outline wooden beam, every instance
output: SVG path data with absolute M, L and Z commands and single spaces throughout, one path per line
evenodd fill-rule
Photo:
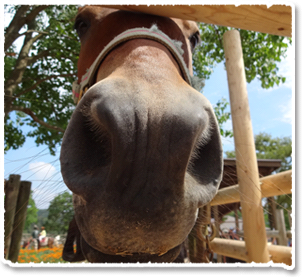
M 132 11 L 136 11 L 163 16 L 178 18 L 211 24 L 231 27 L 282 36 L 292 37 L 292 7 L 284 5 L 273 5 L 268 8 L 267 5 L 242 5 L 238 6 L 232 5 L 154 5 L 104 5 L 107 7 L 124 10 Z
M 288 170 L 274 175 L 271 175 L 261 178 L 260 179 L 262 197 L 268 197 L 292 193 L 292 170 Z M 231 203 L 240 202 L 239 185 L 235 185 L 218 190 L 218 192 L 214 198 L 211 202 L 211 206 L 220 205 Z
M 236 240 L 218 238 L 214 238 L 214 239 L 210 244 L 212 250 L 217 254 L 242 260 L 243 261 L 248 261 L 247 251 L 246 249 L 245 242 Z M 283 263 L 290 266 L 292 265 L 292 248 L 290 247 L 275 245 L 267 245 L 268 250 L 270 258 L 274 263 Z

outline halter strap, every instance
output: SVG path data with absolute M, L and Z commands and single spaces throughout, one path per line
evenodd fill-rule
M 177 62 L 179 66 L 182 73 L 184 79 L 188 84 L 192 86 L 191 77 L 188 70 L 183 58 L 183 51 L 181 47 L 182 42 L 173 40 L 166 35 L 166 34 L 159 30 L 157 26 L 153 25 L 150 29 L 146 28 L 137 28 L 129 29 L 115 37 L 112 41 L 108 43 L 95 60 L 86 73 L 82 76 L 81 81 L 79 85 L 77 80 L 73 82 L 73 94 L 74 102 L 77 104 L 80 100 L 89 87 L 91 87 L 94 83 L 95 75 L 100 65 L 107 55 L 113 48 L 122 43 L 133 39 L 137 39 L 141 38 L 154 40 L 164 45 L 171 53 Z

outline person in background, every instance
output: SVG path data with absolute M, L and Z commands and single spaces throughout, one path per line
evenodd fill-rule
M 32 237 L 31 241 L 32 243 L 32 247 L 36 250 L 38 249 L 38 245 L 39 233 L 37 225 L 34 225 L 34 229 L 32 233 Z
M 46 237 L 46 231 L 44 226 L 41 227 L 40 237 L 39 238 L 41 243 L 45 241 Z

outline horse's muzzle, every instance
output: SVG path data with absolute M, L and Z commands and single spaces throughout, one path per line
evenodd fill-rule
M 75 206 L 76 218 L 82 235 L 87 243 L 100 252 L 111 255 L 118 254 L 145 253 L 162 255 L 183 242 L 194 224 L 198 207 L 210 201 L 216 192 L 221 179 L 222 169 L 222 151 L 217 123 L 211 106 L 204 96 L 193 89 L 184 82 L 183 86 L 167 86 L 155 91 L 152 87 L 139 87 L 123 79 L 108 79 L 98 83 L 89 89 L 75 110 L 64 136 L 61 152 L 61 168 L 65 183 L 75 195 Z

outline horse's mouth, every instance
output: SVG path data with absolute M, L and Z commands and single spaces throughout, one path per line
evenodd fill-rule
M 83 253 L 87 259 L 91 262 L 98 263 L 108 262 L 109 263 L 135 263 L 139 262 L 142 263 L 146 263 L 150 262 L 155 263 L 172 262 L 176 259 L 179 254 L 182 245 L 176 246 L 176 247 L 161 255 L 145 253 L 118 253 L 114 255 L 105 254 L 93 248 L 83 239 L 81 244 Z
M 128 252 L 118 253 L 106 254 L 98 250 L 91 246 L 86 242 L 78 228 L 77 224 L 74 218 L 70 223 L 68 232 L 62 255 L 63 259 L 69 262 L 77 262 L 82 261 L 86 259 L 90 262 L 97 263 L 135 263 L 139 262 L 142 263 L 146 263 L 150 262 L 154 263 L 173 262 L 178 256 L 181 249 L 182 245 L 179 245 L 161 254 L 139 253 L 132 253 Z M 76 252 L 74 252 L 74 243 L 76 240 Z

